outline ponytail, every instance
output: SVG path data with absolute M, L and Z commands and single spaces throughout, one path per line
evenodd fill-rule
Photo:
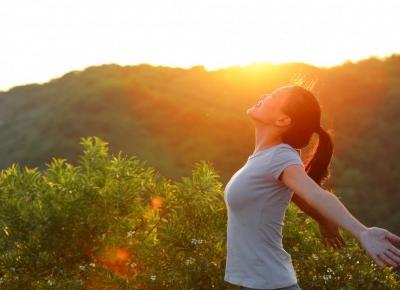
M 333 143 L 332 139 L 331 134 L 326 131 L 320 126 L 314 131 L 319 135 L 319 139 L 318 144 L 314 149 L 313 155 L 308 161 L 305 167 L 307 173 L 320 187 L 324 180 L 330 176 L 329 166 L 333 153 Z

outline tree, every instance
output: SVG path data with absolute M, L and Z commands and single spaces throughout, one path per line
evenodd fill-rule
M 135 156 L 129 157 L 120 152 L 115 155 L 109 155 L 107 143 L 96 137 L 82 138 L 83 153 L 79 159 L 79 164 L 74 166 L 61 158 L 53 158 L 42 173 L 36 168 L 23 167 L 15 163 L 0 172 L 0 289 L 237 289 L 223 280 L 225 261 L 226 211 L 223 196 L 222 184 L 217 173 L 207 161 L 201 161 L 194 164 L 191 176 L 175 181 L 165 178 Z M 305 289 L 394 289 L 400 286 L 399 279 L 388 269 L 380 270 L 351 237 L 345 234 L 348 246 L 341 254 L 324 248 L 318 237 L 317 225 L 291 204 L 287 212 L 284 230 L 284 246 L 292 256 L 301 286 Z

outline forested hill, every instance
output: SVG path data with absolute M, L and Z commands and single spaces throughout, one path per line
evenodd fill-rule
M 134 155 L 156 168 L 167 177 L 177 179 L 189 173 L 194 162 L 200 160 L 208 160 L 220 174 L 224 183 L 244 163 L 254 146 L 254 129 L 245 112 L 264 93 L 286 84 L 296 75 L 304 75 L 319 80 L 314 89 L 323 107 L 323 127 L 333 129 L 336 147 L 332 168 L 332 177 L 324 186 L 331 187 L 357 217 L 368 225 L 384 226 L 400 234 L 400 156 L 400 113 L 400 55 L 394 54 L 384 59 L 370 58 L 356 63 L 348 62 L 340 66 L 329 68 L 320 68 L 300 63 L 273 65 L 268 63 L 241 67 L 237 66 L 208 72 L 201 65 L 186 69 L 142 64 L 135 66 L 106 65 L 90 67 L 82 71 L 74 71 L 43 84 L 32 84 L 13 88 L 9 91 L 0 93 L 0 167 L 5 168 L 15 162 L 29 166 L 42 168 L 54 157 L 63 157 L 73 164 L 80 153 L 80 137 L 96 135 L 108 142 L 111 151 L 116 153 L 121 150 L 129 155 Z M 304 160 L 310 148 L 306 148 L 302 153 Z

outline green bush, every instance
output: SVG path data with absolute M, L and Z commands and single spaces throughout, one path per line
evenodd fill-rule
M 83 153 L 75 167 L 63 159 L 53 158 L 44 171 L 15 164 L 0 172 L 0 289 L 238 289 L 223 280 L 225 263 L 226 225 L 226 210 L 223 198 L 223 188 L 218 175 L 209 163 L 202 161 L 195 164 L 190 177 L 184 177 L 179 181 L 173 181 L 163 177 L 143 161 L 119 153 L 115 156 L 109 154 L 107 143 L 96 137 L 82 138 Z M 343 233 L 348 246 L 339 253 L 324 248 L 319 239 L 318 225 L 291 204 L 288 208 L 284 230 L 284 246 L 291 255 L 298 275 L 300 286 L 304 289 L 395 289 L 400 287 L 399 278 L 388 268 L 380 269 L 347 233 Z

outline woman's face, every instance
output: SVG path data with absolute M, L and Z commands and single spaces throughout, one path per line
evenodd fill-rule
M 247 109 L 246 113 L 254 120 L 262 123 L 266 125 L 278 124 L 283 124 L 289 120 L 287 120 L 288 116 L 283 113 L 281 109 L 283 106 L 285 101 L 286 95 L 285 93 L 290 86 L 284 86 L 286 87 L 281 87 L 275 90 L 271 93 L 262 94 L 258 102 L 251 107 Z

